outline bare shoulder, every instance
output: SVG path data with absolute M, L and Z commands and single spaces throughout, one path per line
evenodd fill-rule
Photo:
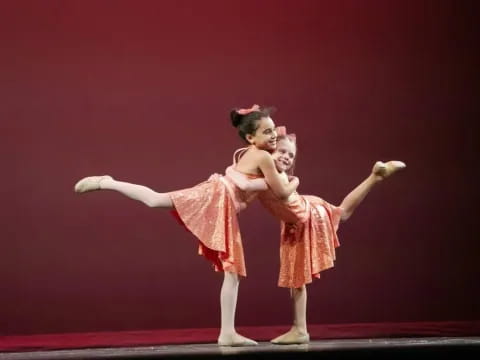
M 271 159 L 271 154 L 268 152 L 264 150 L 258 149 L 254 149 L 256 150 L 252 151 L 252 156 L 256 158 L 256 159 L 260 161 L 264 161 L 270 159 Z

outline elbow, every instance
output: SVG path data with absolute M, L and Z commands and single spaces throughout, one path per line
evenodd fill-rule
M 290 195 L 291 194 L 285 191 L 278 191 L 275 195 L 281 200 L 287 200 Z
M 240 182 L 235 182 L 235 183 L 239 189 L 246 192 L 250 191 L 249 185 L 248 187 L 247 185 Z

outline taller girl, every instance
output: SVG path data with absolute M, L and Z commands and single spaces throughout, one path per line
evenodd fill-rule
M 256 342 L 239 334 L 235 330 L 234 321 L 240 276 L 246 276 L 243 248 L 236 214 L 247 206 L 256 196 L 258 191 L 266 189 L 265 182 L 278 198 L 286 198 L 295 191 L 299 183 L 298 178 L 294 178 L 288 183 L 283 183 L 269 152 L 275 150 L 277 136 L 274 123 L 270 116 L 270 110 L 255 105 L 250 108 L 232 110 L 230 115 L 233 126 L 237 128 L 239 135 L 249 146 L 238 150 L 239 161 L 234 155 L 233 167 L 249 182 L 248 190 L 242 189 L 227 175 L 212 174 L 208 180 L 191 188 L 165 193 L 160 193 L 144 186 L 115 180 L 110 175 L 85 177 L 75 185 L 75 192 L 82 193 L 95 190 L 114 190 L 134 200 L 140 201 L 150 207 L 157 207 L 175 210 L 185 227 L 199 239 L 199 253 L 211 261 L 216 271 L 224 271 L 224 279 L 220 295 L 221 313 L 221 326 L 218 345 L 233 346 L 255 345 Z M 256 180 L 264 177 L 265 181 Z

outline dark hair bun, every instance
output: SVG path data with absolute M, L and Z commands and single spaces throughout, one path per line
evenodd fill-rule
M 236 110 L 232 110 L 230 113 L 230 116 L 232 124 L 234 127 L 238 127 L 242 120 L 243 116 L 244 115 L 239 114 Z
M 246 136 L 250 134 L 254 135 L 258 127 L 258 121 L 263 117 L 268 117 L 275 108 L 265 108 L 255 105 L 248 109 L 243 109 L 246 111 L 239 110 L 239 108 L 233 109 L 230 113 L 230 117 L 232 124 L 237 130 L 239 135 L 243 140 L 247 142 Z

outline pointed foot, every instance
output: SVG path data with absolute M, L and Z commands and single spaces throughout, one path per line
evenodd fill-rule
M 106 175 L 102 176 L 94 176 L 86 177 L 80 180 L 76 183 L 74 187 L 74 191 L 78 193 L 82 193 L 96 190 L 100 189 L 100 182 L 107 179 L 111 180 L 114 179 L 110 176 Z
M 377 161 L 374 166 L 372 170 L 372 174 L 376 176 L 380 180 L 382 180 L 390 176 L 396 172 L 405 168 L 406 168 L 406 164 L 404 162 L 400 161 L 391 161 L 385 162 Z

